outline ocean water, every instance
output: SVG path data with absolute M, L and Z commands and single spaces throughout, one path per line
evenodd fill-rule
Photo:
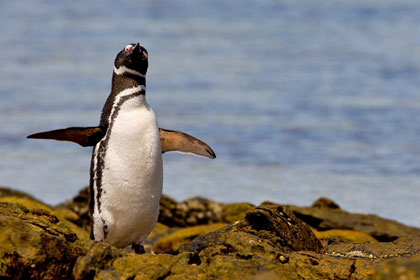
M 70 198 L 88 183 L 91 148 L 85 148 L 69 143 L 25 139 L 26 135 L 40 131 L 71 126 L 92 126 L 98 123 L 101 110 L 110 89 L 113 59 L 118 51 L 128 43 L 139 42 L 149 51 L 149 69 L 147 79 L 147 99 L 156 112 L 160 127 L 184 131 L 206 141 L 218 155 L 216 160 L 173 154 L 164 154 L 164 192 L 180 200 L 194 196 L 202 196 L 224 202 L 248 201 L 257 204 L 266 200 L 307 206 L 322 195 L 333 199 L 344 209 L 354 212 L 379 214 L 411 225 L 420 226 L 420 26 L 420 1 L 359 0 L 349 1 L 324 0 L 204 1 L 181 0 L 119 1 L 20 1 L 2 0 L 0 5 L 0 184 L 28 192 L 47 203 L 55 204 Z

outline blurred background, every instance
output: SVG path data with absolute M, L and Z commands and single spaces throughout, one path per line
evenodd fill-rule
M 197 195 L 223 202 L 247 201 L 256 204 L 266 200 L 299 205 L 309 205 L 320 196 L 330 197 L 346 210 L 363 213 L 374 213 L 412 225 L 420 225 L 420 1 L 356 0 L 349 1 L 319 0 L 206 1 L 202 0 L 90 1 L 2 0 L 0 8 L 0 184 L 27 192 L 50 204 L 56 204 L 72 197 L 88 183 L 91 149 L 68 143 L 24 139 L 30 133 L 70 126 L 93 126 L 98 124 L 101 110 L 110 90 L 113 60 L 118 51 L 130 42 L 140 42 L 149 51 L 149 69 L 147 77 L 147 98 L 158 117 L 160 127 L 184 131 L 206 141 L 218 155 L 216 160 L 173 154 L 164 154 L 164 193 L 180 200 Z

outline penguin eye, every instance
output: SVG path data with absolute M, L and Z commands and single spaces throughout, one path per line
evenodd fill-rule
M 124 50 L 127 51 L 128 51 L 133 47 L 130 43 L 129 45 L 125 46 Z

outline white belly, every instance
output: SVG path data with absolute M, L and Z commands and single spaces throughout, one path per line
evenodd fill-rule
M 110 134 L 107 140 L 103 163 L 101 182 L 100 210 L 95 208 L 93 216 L 94 220 L 94 231 L 96 240 L 101 240 L 119 247 L 125 247 L 133 243 L 139 243 L 144 240 L 157 222 L 159 210 L 159 201 L 162 193 L 163 175 L 161 148 L 159 132 L 154 113 L 146 103 L 138 107 L 138 101 L 134 99 L 124 102 L 112 124 Z M 102 229 L 105 223 L 106 230 Z

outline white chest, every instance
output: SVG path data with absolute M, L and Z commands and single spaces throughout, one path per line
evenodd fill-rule
M 103 165 L 100 179 L 95 181 L 100 183 L 101 194 L 99 206 L 95 205 L 94 216 L 94 227 L 95 239 L 103 240 L 118 247 L 123 247 L 141 240 L 146 237 L 157 221 L 160 197 L 162 192 L 163 174 L 161 149 L 159 131 L 154 113 L 145 101 L 143 95 L 124 102 L 114 114 L 109 130 L 104 138 L 99 145 L 105 145 L 104 154 L 98 155 L 103 157 Z

